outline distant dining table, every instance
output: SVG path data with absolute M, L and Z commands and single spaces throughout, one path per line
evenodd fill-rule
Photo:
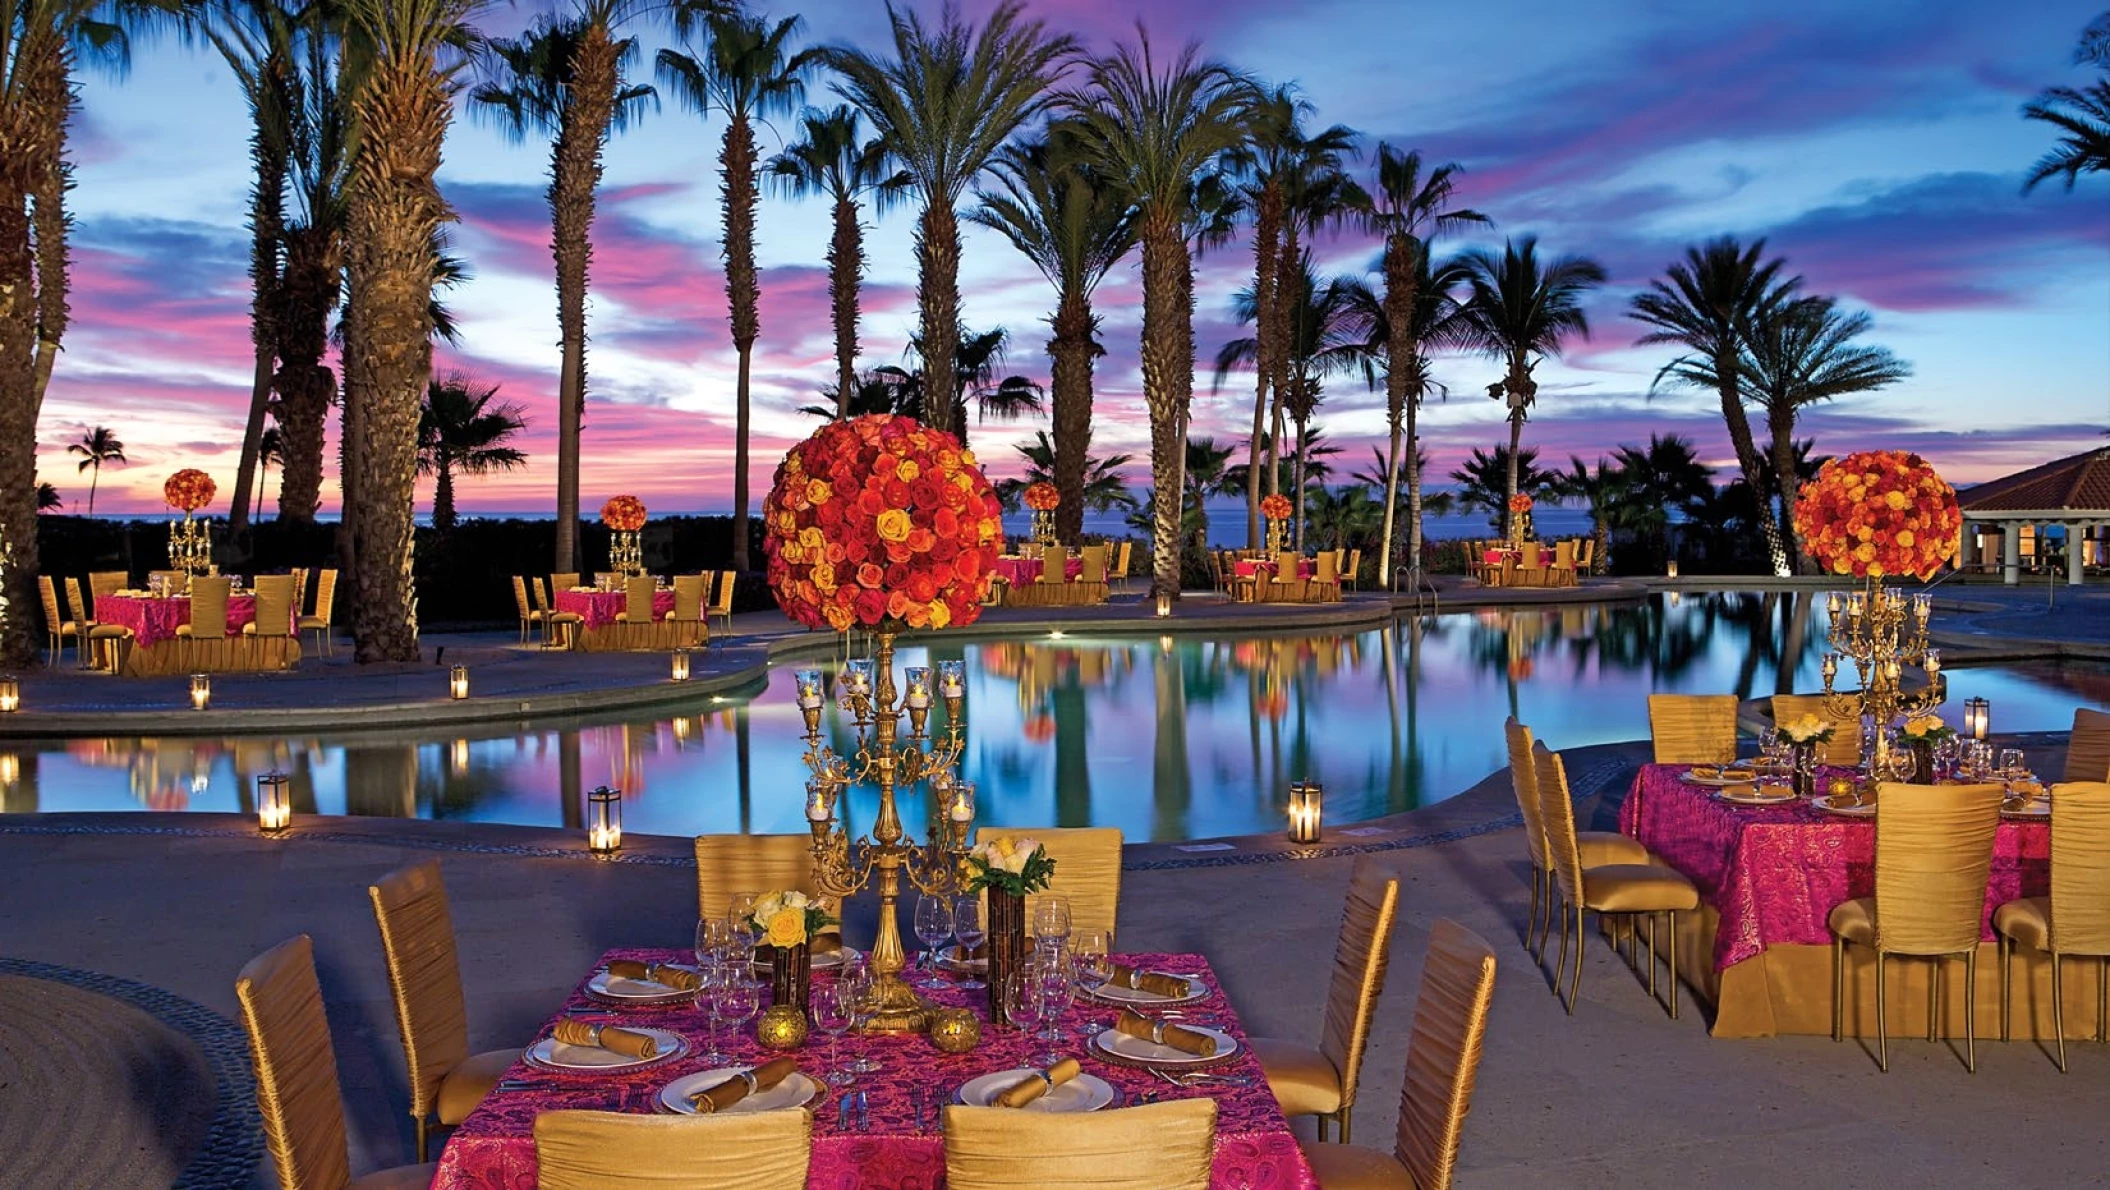
M 130 590 L 95 597 L 96 622 L 131 629 L 132 639 L 121 651 L 120 673 L 130 677 L 159 676 L 182 673 L 289 669 L 300 660 L 296 614 L 290 613 L 285 637 L 244 637 L 243 627 L 256 621 L 256 598 L 253 593 L 229 596 L 224 638 L 198 639 L 180 636 L 178 628 L 191 623 L 192 600 L 187 596 L 161 596 Z
M 1039 581 L 1044 569 L 1043 559 L 1012 555 L 999 556 L 993 564 L 993 571 L 1009 583 L 1015 585 Z M 1081 577 L 1083 566 L 1081 557 L 1073 555 L 1065 560 L 1064 575 L 1066 581 L 1075 581 Z
M 190 624 L 191 602 L 189 596 L 154 596 L 147 593 L 121 593 L 98 596 L 95 601 L 95 615 L 98 622 L 126 627 L 134 633 L 134 648 L 150 648 L 178 637 L 178 627 Z M 244 626 L 255 620 L 255 596 L 246 594 L 230 596 L 227 607 L 227 632 L 238 636 Z
M 856 1077 L 855 1089 L 868 1095 L 865 1112 L 844 1118 L 839 1088 L 824 1085 L 815 1091 L 809 1189 L 838 1190 L 867 1187 L 935 1190 L 945 1184 L 942 1122 L 935 1111 L 918 1112 L 915 1105 L 945 1100 L 978 1076 L 1026 1067 L 1041 1039 L 989 1025 L 985 992 L 948 985 L 923 994 L 936 1005 L 970 1008 L 983 1026 L 980 1044 L 965 1054 L 944 1054 L 924 1034 L 848 1035 L 839 1042 L 842 1061 L 871 1058 L 879 1069 Z M 447 1140 L 433 1190 L 534 1190 L 537 1171 L 532 1125 L 542 1111 L 572 1109 L 641 1113 L 666 1112 L 662 1093 L 677 1080 L 706 1070 L 707 1020 L 686 998 L 667 1008 L 615 1006 L 590 994 L 589 985 L 616 958 L 680 964 L 692 956 L 680 951 L 628 949 L 608 951 L 537 1036 L 546 1039 L 559 1022 L 573 1020 L 662 1029 L 682 1039 L 681 1053 L 626 1072 L 561 1072 L 520 1060 Z M 1195 978 L 1207 995 L 1182 1007 L 1181 1024 L 1208 1026 L 1236 1040 L 1238 1048 L 1208 1069 L 1219 1075 L 1194 1087 L 1173 1087 L 1148 1070 L 1095 1057 L 1076 1036 L 1079 1026 L 1107 1027 L 1118 1010 L 1081 1000 L 1061 1019 L 1062 1051 L 1080 1059 L 1083 1071 L 1111 1087 L 1112 1107 L 1152 1100 L 1214 1097 L 1219 1113 L 1212 1186 L 1300 1190 L 1317 1185 L 1228 1001 L 1203 955 L 1194 954 L 1123 955 L 1122 961 Z M 752 1067 L 780 1054 L 759 1047 L 750 1024 L 738 1037 L 724 1029 L 719 1045 L 740 1067 Z M 801 1049 L 790 1051 L 803 1075 L 820 1076 L 826 1068 L 830 1045 L 816 1030 Z M 816 969 L 815 983 L 834 978 Z

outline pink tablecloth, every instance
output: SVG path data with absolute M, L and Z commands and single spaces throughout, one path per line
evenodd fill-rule
M 1804 803 L 1760 808 L 1736 806 L 1715 799 L 1711 790 L 1682 780 L 1687 766 L 1644 766 L 1621 809 L 1621 829 L 1691 879 L 1720 915 L 1714 958 L 1717 971 L 1742 962 L 1777 944 L 1829 946 L 1828 914 L 1841 901 L 1874 894 L 1875 821 L 1833 816 Z M 2005 901 L 2048 893 L 2050 831 L 2047 823 L 2003 820 L 1998 827 L 1985 906 L 1984 940 L 1991 941 L 1990 912 Z M 1818 776 L 1821 788 L 1829 773 Z
M 1249 560 L 1241 560 L 1234 563 L 1234 573 L 1241 578 L 1253 578 L 1263 572 L 1273 575 L 1274 565 L 1271 561 Z M 1297 578 L 1301 580 L 1309 580 L 1316 576 L 1316 562 L 1309 558 L 1299 558 Z
M 957 1056 L 938 1053 L 923 1036 L 844 1038 L 843 1059 L 866 1052 L 884 1065 L 879 1073 L 859 1076 L 857 1087 L 869 1093 L 870 1133 L 837 1131 L 834 1092 L 814 1104 L 814 1143 L 807 1186 L 829 1190 L 876 1187 L 934 1190 L 944 1184 L 940 1133 L 913 1128 L 911 1087 L 952 1087 L 980 1074 L 1024 1065 L 1031 1048 L 1020 1033 L 986 1028 L 976 1050 Z M 496 1090 L 452 1134 L 441 1157 L 433 1190 L 533 1190 L 537 1173 L 531 1127 L 537 1113 L 554 1108 L 651 1112 L 659 1088 L 673 1079 L 706 1068 L 691 1055 L 627 1076 L 568 1076 L 515 1064 L 505 1078 L 532 1083 L 531 1088 Z M 1249 1049 L 1227 1068 L 1251 1076 L 1251 1086 L 1218 1088 L 1219 1119 L 1212 1185 L 1250 1190 L 1315 1187 L 1314 1179 Z M 1212 997 L 1185 1010 L 1244 1041 L 1244 1033 L 1202 955 L 1140 955 L 1131 957 L 1154 968 L 1199 975 L 1212 986 Z M 1084 1058 L 1083 1069 L 1112 1083 L 1130 1103 L 1146 1092 L 1164 1099 L 1200 1097 L 1212 1092 L 1172 1088 L 1146 1072 Z M 678 1031 L 699 1046 L 708 1032 L 704 1018 L 690 1008 L 625 1011 L 620 1017 Z M 749 1032 L 726 1042 L 725 1050 L 743 1064 L 759 1063 L 766 1057 Z M 986 992 L 943 989 L 931 995 L 938 1002 L 984 1009 Z M 1064 1020 L 1067 1027 L 1111 1022 L 1112 1010 L 1079 1006 Z M 810 1042 L 799 1056 L 809 1070 L 818 1070 L 828 1057 L 826 1041 Z M 680 961 L 681 951 L 617 950 L 604 956 Z M 576 989 L 563 1011 L 596 1007 Z M 585 1020 L 614 1019 L 615 1010 Z
M 555 611 L 581 614 L 585 629 L 591 630 L 601 628 L 615 622 L 616 616 L 625 610 L 627 601 L 625 591 L 563 590 L 554 594 Z M 656 619 L 665 619 L 674 609 L 674 593 L 670 590 L 656 590 L 653 597 L 653 614 Z
M 994 572 L 1013 585 L 1038 581 L 1044 566 L 1040 559 L 999 557 L 993 565 Z M 1080 557 L 1072 556 L 1066 559 L 1065 578 L 1070 581 L 1075 581 L 1081 576 L 1083 564 Z
M 94 601 L 98 623 L 122 625 L 133 630 L 135 647 L 149 647 L 175 637 L 179 626 L 190 623 L 190 598 L 181 596 L 165 598 L 101 595 Z M 227 615 L 228 633 L 234 636 L 255 619 L 255 597 L 250 595 L 230 596 Z

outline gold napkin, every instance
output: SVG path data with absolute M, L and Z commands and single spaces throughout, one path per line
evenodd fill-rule
M 727 1109 L 753 1093 L 759 1093 L 772 1088 L 796 1071 L 796 1060 L 787 1057 L 774 1059 L 749 1072 L 690 1095 L 689 1100 L 702 1113 L 708 1114 Z
M 1020 1082 L 997 1095 L 991 1105 L 1014 1108 L 1023 1108 L 1060 1085 L 1075 1078 L 1082 1071 L 1077 1059 L 1065 1057 L 1044 1071 L 1035 1071 Z
M 608 965 L 607 970 L 611 976 L 658 983 L 675 990 L 688 991 L 696 990 L 701 985 L 697 974 L 693 971 L 664 964 L 627 960 L 613 960 Z
M 1151 993 L 1173 999 L 1184 998 L 1190 994 L 1191 987 L 1187 980 L 1181 977 L 1162 973 L 1142 971 L 1124 964 L 1114 963 L 1112 967 L 1112 975 L 1109 981 L 1112 985 Z
M 1218 1042 L 1213 1037 L 1175 1024 L 1147 1017 L 1125 1008 L 1115 1023 L 1115 1029 L 1124 1034 L 1205 1058 L 1216 1056 Z
M 573 1019 L 558 1022 L 553 1031 L 554 1040 L 570 1045 L 599 1047 L 615 1053 L 643 1060 L 655 1058 L 659 1055 L 658 1041 L 648 1034 L 614 1026 Z

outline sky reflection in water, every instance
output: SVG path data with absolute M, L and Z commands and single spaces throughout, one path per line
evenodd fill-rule
M 1555 749 L 1647 736 L 1647 692 L 1734 692 L 1747 697 L 1816 686 L 1822 635 L 1795 597 L 1735 594 L 1611 608 L 1582 606 L 1445 614 L 1360 633 L 1237 638 L 1044 638 L 900 650 L 899 666 L 964 656 L 969 670 L 967 775 L 979 784 L 981 822 L 1010 826 L 1118 825 L 1131 840 L 1174 840 L 1279 830 L 1289 780 L 1322 780 L 1330 826 L 1413 808 L 1459 793 L 1505 763 L 1500 723 L 1515 712 Z M 605 783 L 625 790 L 627 830 L 663 834 L 801 831 L 802 768 L 790 673 L 800 662 L 778 668 L 752 700 L 701 701 L 684 716 L 629 721 L 584 720 L 513 735 L 87 740 L 0 749 L 0 805 L 8 811 L 183 809 L 248 812 L 256 774 L 281 767 L 293 774 L 296 811 L 579 827 L 583 791 Z M 2042 663 L 1952 670 L 1952 708 L 1973 694 L 1992 700 L 1996 731 L 2065 729 L 2077 704 L 2110 704 L 2110 669 Z M 865 789 L 851 797 L 852 825 L 869 829 L 877 797 Z M 831 708 L 826 726 L 838 751 L 852 746 L 851 726 Z M 920 797 L 902 807 L 912 830 L 925 819 Z M 1791 681 L 1782 681 L 1782 642 L 1794 659 Z

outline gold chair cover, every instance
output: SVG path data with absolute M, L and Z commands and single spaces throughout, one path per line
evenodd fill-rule
M 1216 1104 L 1212 1098 L 1198 1098 L 1081 1114 L 1032 1113 L 1005 1108 L 948 1107 L 943 1120 L 947 1190 L 1204 1190 L 1208 1188 L 1215 1136 Z
M 1650 694 L 1648 703 L 1655 764 L 1720 764 L 1730 762 L 1735 756 L 1737 699 L 1734 695 L 1682 695 Z
M 820 894 L 814 878 L 809 834 L 756 835 L 724 834 L 696 836 L 693 844 L 696 861 L 699 917 L 724 917 L 734 894 L 795 890 L 817 897 L 830 915 L 840 917 L 840 900 Z M 828 927 L 822 934 L 840 935 L 840 925 Z
M 1058 828 L 1036 829 L 984 827 L 977 829 L 977 844 L 1002 835 L 1033 838 L 1043 844 L 1056 866 L 1047 892 L 1065 897 L 1070 904 L 1073 934 L 1103 930 L 1112 948 L 1116 940 L 1121 877 L 1122 832 L 1117 828 Z M 1026 907 L 1029 932 L 1038 897 L 1029 894 Z
M 2077 707 L 2072 727 L 2063 776 L 2064 783 L 2110 781 L 2110 713 Z
M 719 574 L 716 596 L 710 609 L 710 616 L 719 619 L 725 629 L 729 630 L 731 617 L 733 613 L 736 575 L 734 571 L 728 570 Z
M 1859 765 L 1863 731 L 1859 717 L 1849 719 L 1837 717 L 1827 712 L 1823 696 L 1780 694 L 1770 699 L 1773 722 L 1777 728 L 1811 714 L 1832 724 L 1833 734 L 1831 741 L 1818 746 L 1817 757 L 1819 763 L 1844 767 Z
M 1487 942 L 1455 921 L 1440 918 L 1431 929 L 1410 1037 L 1394 1153 L 1412 1174 L 1417 1190 L 1444 1190 L 1451 1185 L 1491 1008 L 1496 969 L 1495 954 Z
M 228 607 L 231 591 L 231 579 L 226 576 L 196 576 L 191 583 L 189 622 L 178 627 L 178 635 L 198 640 L 220 640 L 228 635 Z
M 1398 910 L 1399 879 L 1396 871 L 1368 856 L 1357 859 L 1346 897 L 1317 1050 L 1295 1041 L 1252 1037 L 1253 1048 L 1285 1115 L 1313 1114 L 1342 1121 L 1344 1140 L 1348 1135 L 1346 1124 L 1355 1103 L 1361 1066 L 1387 970 L 1391 936 Z
M 707 597 L 708 575 L 699 573 L 691 575 L 676 575 L 672 581 L 674 593 L 674 607 L 670 618 L 682 622 L 698 622 L 704 620 L 704 605 Z
M 573 590 L 580 586 L 580 572 L 554 572 L 550 577 L 552 594 Z
M 88 573 L 89 590 L 91 595 L 96 598 L 115 594 L 126 587 L 129 579 L 128 571 L 92 571 Z
M 628 577 L 624 581 L 625 607 L 618 619 L 630 624 L 643 625 L 654 622 L 654 596 L 656 584 L 650 576 L 641 575 Z
M 298 623 L 300 631 L 317 633 L 317 642 L 327 650 L 331 647 L 335 589 L 339 571 L 327 568 L 320 571 L 316 581 L 316 594 L 312 613 L 300 616 Z
M 1987 884 L 2003 791 L 2000 785 L 1936 786 L 1884 783 L 1878 786 L 1877 844 L 1875 869 L 1875 947 L 1891 954 L 1941 955 L 1975 951 L 1979 941 Z
M 236 982 L 236 996 L 251 1045 L 257 1083 L 257 1099 L 266 1141 L 282 1190 L 342 1190 L 350 1181 L 347 1141 L 337 1069 L 309 937 L 303 934 L 273 948 L 244 965 Z
M 159 578 L 162 582 L 164 592 L 170 594 L 183 594 L 189 589 L 190 573 L 184 570 L 151 570 L 149 574 L 149 579 Z
M 297 581 L 293 575 L 265 575 L 255 578 L 255 613 L 253 621 L 244 627 L 244 635 L 259 637 L 290 637 L 293 628 Z
M 742 1190 L 804 1190 L 811 1148 L 811 1114 L 805 1110 L 730 1115 L 676 1116 L 567 1110 L 541 1112 L 534 1121 L 538 1190 L 694 1190 L 699 1187 L 738 1187 Z
M 1551 862 L 1547 849 L 1542 807 L 1540 802 L 1532 735 L 1529 729 L 1512 716 L 1505 720 L 1505 732 L 1512 786 L 1523 819 L 1531 864 L 1538 872 L 1551 872 Z
M 389 872 L 369 887 L 369 895 L 381 937 L 392 997 L 409 1075 L 412 1118 L 423 1121 L 435 1113 L 443 1078 L 469 1057 L 466 1005 L 449 905 L 438 860 L 428 860 Z

